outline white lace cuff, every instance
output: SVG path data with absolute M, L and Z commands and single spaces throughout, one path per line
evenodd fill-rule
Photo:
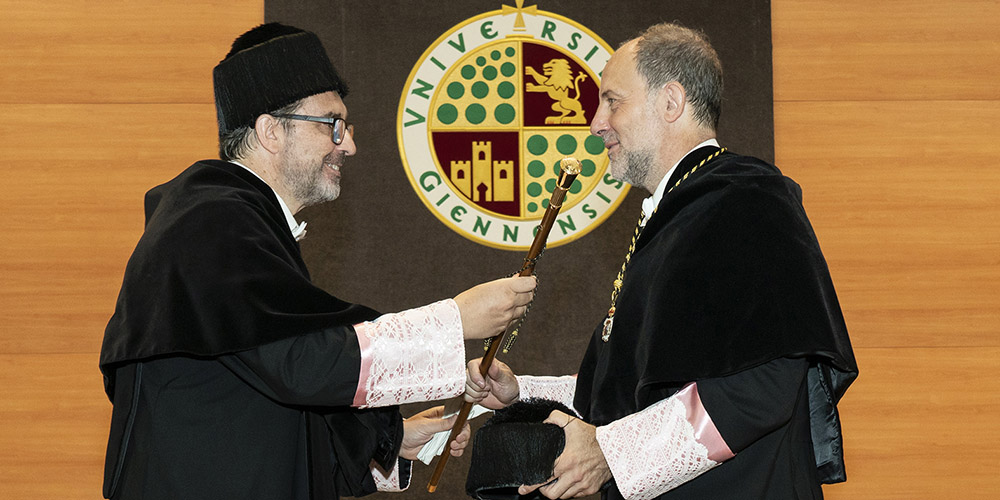
M 702 405 L 697 393 L 697 386 L 693 382 L 674 395 L 643 410 L 596 429 L 597 440 L 623 497 L 629 500 L 646 500 L 655 498 L 708 471 L 734 455 L 724 441 Z
M 516 377 L 519 385 L 519 399 L 539 398 L 557 401 L 574 410 L 579 418 L 579 412 L 573 407 L 577 377 L 573 375 L 559 376 L 535 376 L 523 375 Z
M 378 491 L 387 492 L 400 492 L 405 490 L 409 487 L 410 479 L 409 474 L 406 474 L 405 484 L 402 484 L 400 471 L 402 459 L 397 458 L 395 465 L 391 471 L 385 471 L 377 465 L 373 463 L 371 468 L 371 472 L 375 482 Z
M 465 379 L 465 358 L 463 333 L 458 306 L 451 298 L 425 306 L 397 313 L 386 314 L 372 321 L 355 325 L 362 356 L 359 380 L 353 404 L 357 407 L 380 407 L 414 402 L 435 401 L 457 396 L 463 392 Z

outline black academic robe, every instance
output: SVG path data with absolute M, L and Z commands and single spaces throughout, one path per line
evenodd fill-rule
M 858 372 L 833 285 L 818 243 L 802 207 L 800 188 L 773 166 L 757 159 L 725 152 L 690 175 L 664 197 L 640 234 L 625 274 L 609 343 L 601 340 L 602 325 L 597 326 L 580 369 L 574 405 L 589 422 L 600 426 L 641 410 L 669 396 L 690 382 L 696 382 L 708 413 L 736 456 L 660 498 L 821 498 L 819 483 L 845 480 L 839 418 L 835 406 Z M 668 182 L 668 188 L 718 148 L 704 146 L 684 157 Z M 613 482 L 605 493 L 607 498 L 622 498 Z
M 349 407 L 358 381 L 361 352 L 351 325 L 378 317 L 376 311 L 340 300 L 313 285 L 273 190 L 244 167 L 212 159 L 196 163 L 170 181 L 146 193 L 146 229 L 128 263 L 116 309 L 106 329 L 99 363 L 113 408 L 103 494 L 111 498 L 334 498 L 338 495 L 359 496 L 375 490 L 369 469 L 373 462 L 391 469 L 401 442 L 403 425 L 397 408 L 358 410 Z

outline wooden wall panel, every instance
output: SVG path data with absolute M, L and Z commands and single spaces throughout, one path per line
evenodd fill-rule
M 35 498 L 40 499 L 101 499 L 103 457 L 110 422 L 109 404 L 100 397 L 103 393 L 102 379 L 96 368 L 97 357 L 95 352 L 84 354 L 0 354 L 0 430 L 0 498 L 9 499 Z
M 13 327 L 0 336 L 0 352 L 31 352 L 78 353 L 99 351 L 103 328 L 111 314 L 126 261 L 143 228 L 143 193 L 154 185 L 166 181 L 196 159 L 217 156 L 213 104 L 0 104 L 0 136 L 21 147 L 5 153 L 4 166 L 9 174 L 5 190 L 14 196 L 0 200 L 0 208 L 5 214 L 0 240 L 5 256 L 0 262 L 0 298 L 8 312 L 4 315 Z
M 901 0 L 892 2 L 772 0 L 773 22 L 776 152 L 779 166 L 803 186 L 806 205 L 831 267 L 863 372 L 842 403 L 849 482 L 824 488 L 829 499 L 941 498 L 956 494 L 982 499 L 1000 491 L 1000 426 L 997 419 L 1000 384 L 994 375 L 1000 367 L 1000 173 L 995 132 L 1000 126 L 1000 56 L 1000 3 L 990 0 L 943 2 Z M 263 1 L 202 1 L 20 2 L 0 0 L 0 147 L 6 182 L 0 193 L 0 399 L 0 498 L 98 499 L 109 413 L 96 363 L 103 326 L 112 309 L 126 259 L 140 233 L 142 193 L 196 159 L 215 154 L 210 71 L 238 33 L 263 20 Z
M 776 101 L 908 100 L 921 102 L 940 99 L 993 100 L 1000 98 L 1000 65 L 994 64 L 1000 57 L 997 35 L 1000 31 L 1000 3 L 993 0 L 934 1 L 930 0 L 895 0 L 887 2 L 872 2 L 865 0 L 824 1 L 806 0 L 772 0 L 774 95 Z
M 82 2 L 78 0 L 58 0 L 42 2 L 0 0 L 0 10 L 3 14 L 0 53 L 4 71 L 0 72 L 0 102 L 83 103 L 211 103 L 213 98 L 210 76 L 211 69 L 226 53 L 235 36 L 263 20 L 263 0 L 240 2 L 235 0 L 197 1 L 169 0 L 105 0 L 101 2 Z
M 846 483 L 824 487 L 828 500 L 895 499 L 995 498 L 998 491 L 997 471 L 1000 467 L 1000 422 L 996 417 L 1000 410 L 1000 380 L 995 375 L 1000 368 L 1000 348 L 923 348 L 895 347 L 891 348 L 858 348 L 856 354 L 863 373 L 839 405 L 844 426 L 848 479 Z

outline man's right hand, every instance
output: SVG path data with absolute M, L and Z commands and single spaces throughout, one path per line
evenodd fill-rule
M 485 339 L 502 333 L 522 317 L 533 297 L 536 281 L 534 277 L 510 277 L 496 280 L 478 285 L 459 294 L 454 299 L 459 307 L 465 339 Z
M 494 359 L 485 377 L 480 373 L 482 358 L 470 360 L 467 366 L 467 376 L 466 391 L 464 397 L 465 401 L 475 403 L 494 410 L 500 409 L 516 401 L 519 395 L 519 386 L 516 378 L 509 366 L 498 360 Z

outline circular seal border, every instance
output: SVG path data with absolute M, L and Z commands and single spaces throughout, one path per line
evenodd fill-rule
M 487 238 L 484 233 L 493 221 L 504 225 L 503 234 L 505 240 L 511 226 L 515 235 L 523 228 L 533 234 L 542 216 L 517 219 L 487 212 L 461 198 L 441 172 L 434 152 L 429 123 L 432 100 L 427 92 L 434 92 L 447 71 L 473 50 L 511 35 L 522 35 L 527 40 L 554 46 L 599 76 L 601 72 L 587 61 L 595 54 L 584 56 L 567 47 L 533 35 L 544 31 L 536 28 L 550 19 L 587 35 L 597 45 L 589 50 L 601 48 L 597 53 L 606 62 L 613 52 L 610 45 L 588 28 L 564 16 L 538 9 L 529 14 L 524 31 L 513 29 L 517 13 L 512 9 L 490 11 L 465 19 L 438 37 L 422 54 L 411 70 L 402 91 L 397 111 L 397 139 L 402 163 L 408 179 L 423 204 L 445 225 L 462 236 L 477 243 L 498 249 L 523 251 L 530 247 L 530 238 L 523 244 L 495 241 Z M 564 237 L 551 238 L 546 246 L 556 247 L 579 239 L 603 223 L 624 200 L 629 190 L 629 185 L 610 177 L 606 161 L 596 186 L 559 216 L 552 234 L 560 227 Z M 586 202 L 594 196 L 603 200 L 603 211 L 598 212 Z M 437 79 L 425 78 L 436 83 L 430 86 L 420 76 L 430 72 L 439 73 Z M 575 215 L 586 222 L 577 229 L 575 223 L 565 223 Z M 598 191 L 603 185 L 611 189 L 612 197 Z M 447 52 L 446 43 L 455 51 L 449 58 L 440 51 Z M 476 219 L 475 223 L 457 219 L 470 215 Z M 427 165 L 416 173 L 411 163 Z M 410 133 L 405 130 L 409 125 L 420 125 Z M 459 46 L 451 37 L 460 32 Z M 495 31 L 492 37 L 485 36 L 486 28 Z M 478 36 L 465 38 L 465 34 L 478 32 Z M 421 141 L 407 150 L 408 142 Z M 420 106 L 409 106 L 415 102 L 427 102 Z M 422 83 L 421 87 L 414 87 L 414 81 Z M 418 151 L 413 151 L 420 144 L 424 146 Z M 489 25 L 479 22 L 491 19 Z M 522 132 L 526 129 L 522 124 L 518 129 Z M 487 219 L 485 226 L 480 222 Z

